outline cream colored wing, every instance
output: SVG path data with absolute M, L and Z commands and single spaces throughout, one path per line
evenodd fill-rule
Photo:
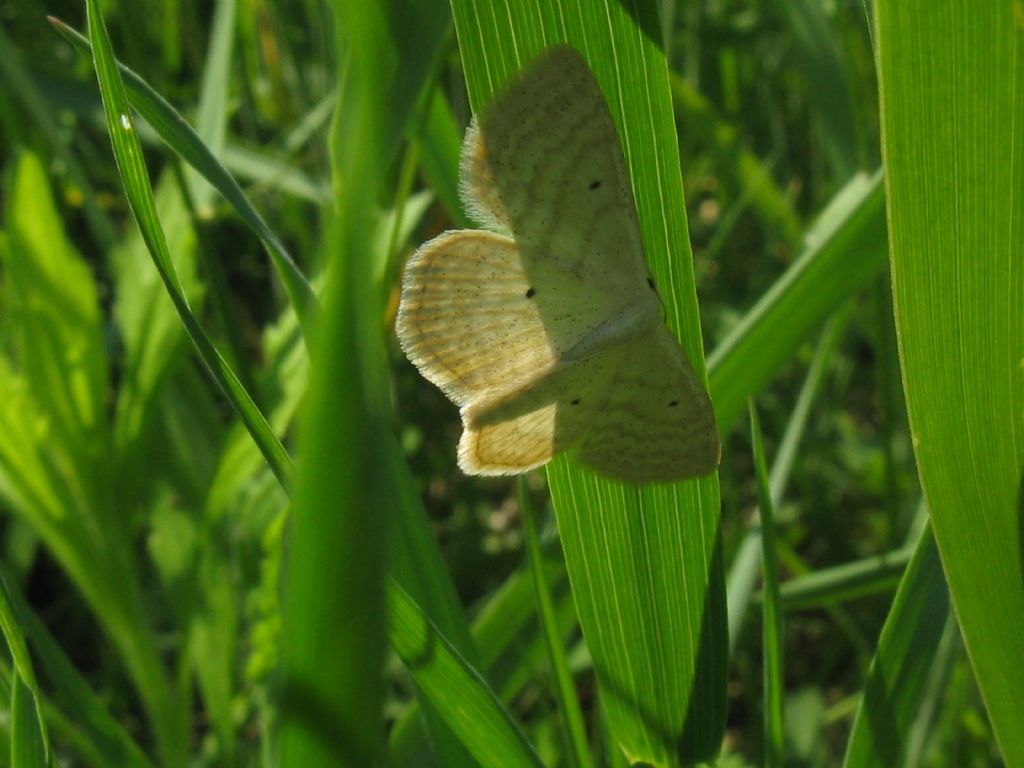
M 585 283 L 591 290 L 596 314 L 642 299 L 648 275 L 630 180 L 614 124 L 598 84 L 582 56 L 568 45 L 550 47 L 516 76 L 476 118 L 468 130 L 462 150 L 461 181 L 464 204 L 486 226 L 511 233 L 519 248 L 528 274 L 539 264 L 557 266 L 562 274 Z
M 664 325 L 657 323 L 632 342 L 623 344 L 616 361 L 617 368 L 609 386 L 604 405 L 588 415 L 588 427 L 577 454 L 580 461 L 603 474 L 633 483 L 672 482 L 708 474 L 717 467 L 720 456 L 719 437 L 710 399 L 676 340 Z
M 513 240 L 483 231 L 451 231 L 423 245 L 407 264 L 395 329 L 404 352 L 425 377 L 439 387 L 459 406 L 493 393 L 515 388 L 523 378 L 535 376 L 548 369 L 556 360 L 557 350 L 550 342 Z
M 573 363 L 558 365 L 546 375 L 501 399 L 469 406 L 462 411 L 464 430 L 459 447 L 459 465 L 468 474 L 499 475 L 523 472 L 546 463 L 555 455 L 578 444 L 586 436 L 593 413 L 601 408 L 607 397 L 610 382 L 618 367 L 617 362 L 626 349 L 620 346 Z
M 636 315 L 636 308 L 608 307 L 585 283 L 562 274 L 554 264 L 539 264 L 527 275 L 517 244 L 508 238 L 491 232 L 462 230 L 446 233 L 423 245 L 407 263 L 395 331 L 406 354 L 426 378 L 441 388 L 459 406 L 498 398 L 546 375 L 559 359 L 574 350 L 597 330 L 615 323 L 623 314 Z M 643 295 L 648 311 L 657 313 L 657 300 L 651 291 Z

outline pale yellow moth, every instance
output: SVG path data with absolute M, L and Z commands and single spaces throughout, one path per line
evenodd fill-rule
M 518 474 L 542 465 L 563 450 L 599 473 L 633 483 L 670 482 L 711 473 L 719 462 L 719 437 L 710 400 L 683 351 L 660 317 L 661 303 L 646 264 L 631 185 L 615 127 L 594 75 L 580 54 L 566 45 L 550 47 L 507 84 L 470 124 L 461 152 L 461 196 L 467 211 L 488 229 L 449 231 L 422 245 L 407 264 L 397 320 L 397 336 L 409 360 L 460 408 L 464 430 L 458 449 L 459 466 L 469 475 Z

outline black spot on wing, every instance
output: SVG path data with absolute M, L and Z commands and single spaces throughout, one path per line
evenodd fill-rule
M 675 407 L 679 405 L 679 401 L 677 400 L 673 400 L 668 403 L 669 408 L 670 407 Z
M 531 287 L 529 287 L 525 294 L 526 298 L 532 298 L 536 293 L 535 289 Z
M 589 184 L 588 189 L 592 191 L 595 190 L 601 186 L 601 180 L 594 180 Z

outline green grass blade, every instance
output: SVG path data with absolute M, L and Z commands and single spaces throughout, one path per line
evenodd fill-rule
M 786 581 L 781 590 L 782 599 L 787 611 L 807 610 L 892 590 L 903 575 L 914 551 L 910 548 L 901 548 L 887 553 L 828 568 L 824 568 Z
M 127 768 L 153 768 L 152 764 L 139 747 L 106 708 L 106 704 L 90 688 L 88 684 L 64 653 L 37 616 L 31 612 L 23 596 L 11 586 L 14 582 L 5 568 L 0 567 L 0 576 L 5 586 L 13 618 L 24 633 L 32 649 L 41 677 L 47 682 L 52 702 L 56 703 L 62 712 L 70 713 L 80 730 L 79 741 L 83 742 L 83 753 L 101 756 L 101 765 L 115 765 Z
M 280 765 L 286 768 L 371 765 L 382 756 L 384 731 L 385 589 L 387 526 L 397 503 L 386 441 L 390 426 L 381 298 L 372 279 L 376 256 L 372 247 L 375 229 L 374 206 L 381 194 L 386 162 L 381 143 L 388 100 L 387 86 L 395 64 L 383 9 L 376 4 L 335 2 L 333 6 L 336 49 L 347 54 L 337 78 L 339 95 L 330 138 L 333 184 L 338 196 L 334 215 L 324 233 L 329 245 L 324 307 L 315 340 L 322 355 L 315 354 L 301 440 L 302 461 L 290 523 L 288 564 L 284 577 L 282 656 L 283 675 L 280 732 Z
M 141 232 L 137 229 L 127 233 L 110 258 L 115 297 L 113 314 L 122 344 L 120 363 L 121 382 L 118 388 L 113 430 L 114 450 L 117 455 L 117 487 L 124 500 L 138 498 L 151 474 L 145 471 L 159 447 L 152 442 L 161 439 L 160 432 L 151 427 L 159 415 L 162 386 L 176 366 L 189 352 L 187 335 L 173 302 L 162 283 L 153 279 L 152 259 Z M 158 218 L 167 235 L 168 250 L 189 305 L 197 309 L 203 306 L 206 288 L 199 277 L 197 261 L 197 235 L 178 186 L 169 174 L 157 182 L 155 197 Z
M 812 407 L 821 388 L 829 364 L 832 360 L 844 331 L 849 314 L 847 309 L 833 317 L 823 332 L 782 438 L 770 475 L 770 494 L 774 505 L 781 504 L 789 478 L 798 454 L 798 447 L 806 428 Z M 732 560 L 727 578 L 730 654 L 738 642 L 760 569 L 762 548 L 760 529 L 755 529 L 748 532 Z
M 89 1 L 87 7 L 95 65 L 114 153 L 130 207 L 149 249 L 155 265 L 180 317 L 209 371 L 246 425 L 267 461 L 281 482 L 288 487 L 292 471 L 290 458 L 251 398 L 230 368 L 211 343 L 190 308 L 168 252 L 165 238 L 157 216 L 154 200 L 137 135 L 131 121 L 127 97 L 103 22 L 95 2 Z
M 48 749 L 40 711 L 36 696 L 16 669 L 13 674 L 10 716 L 11 743 L 10 764 L 13 768 L 45 768 L 49 763 Z
M 478 612 L 472 626 L 476 649 L 474 656 L 467 656 L 456 634 L 451 633 L 440 626 L 431 607 L 420 604 L 432 620 L 451 642 L 462 657 L 485 676 L 502 702 L 510 703 L 535 681 L 537 668 L 546 663 L 546 649 L 536 618 L 535 591 L 529 570 L 520 570 L 513 574 L 487 601 Z M 426 735 L 419 726 L 419 706 L 411 706 L 395 725 L 389 741 L 389 764 L 398 768 L 419 768 L 427 748 Z M 556 621 L 559 635 L 564 638 L 578 625 L 560 552 L 549 551 L 552 547 L 545 547 L 542 553 L 544 574 L 555 604 Z M 396 580 L 405 589 L 405 583 L 396 576 Z
M 123 74 L 122 92 L 127 85 L 127 96 L 131 99 L 131 103 L 172 149 L 183 158 L 223 195 L 243 220 L 262 241 L 282 282 L 291 303 L 298 313 L 308 338 L 312 316 L 319 304 L 311 286 L 277 237 L 252 205 L 238 184 L 182 116 L 140 77 L 127 67 L 117 64 L 118 70 Z M 91 52 L 92 44 L 76 31 L 59 20 L 51 17 L 50 22 L 68 41 L 83 51 Z M 117 61 L 111 58 L 111 67 Z
M 726 654 L 724 591 L 718 535 L 719 490 L 714 476 L 695 482 L 641 489 L 605 481 L 558 460 L 549 465 L 548 476 L 580 621 L 617 740 L 630 758 L 665 765 L 707 758 L 717 753 L 724 725 Z M 678 147 L 664 58 L 652 41 L 661 37 L 652 5 L 635 7 L 604 0 L 510 4 L 507 8 L 458 0 L 452 4 L 471 104 L 478 110 L 502 81 L 551 43 L 566 41 L 578 48 L 589 62 L 609 102 L 630 171 L 649 264 L 665 298 L 667 319 L 699 372 L 703 371 L 700 333 L 679 168 Z
M 209 44 L 203 74 L 198 109 L 196 115 L 196 134 L 214 157 L 222 156 L 226 138 L 228 92 L 230 81 L 230 72 L 235 24 L 236 0 L 225 0 L 217 4 L 211 26 Z M 193 201 L 203 215 L 207 215 L 214 189 L 193 170 L 190 176 Z
M 482 677 L 462 659 L 452 646 L 397 583 L 391 579 L 388 590 L 389 614 L 389 634 L 392 646 L 409 669 L 421 690 L 427 695 L 480 764 L 497 768 L 540 768 L 542 763 Z
M 12 674 L 11 726 L 11 766 L 23 765 L 29 768 L 48 765 L 50 757 L 49 739 L 42 709 L 40 693 L 24 633 L 15 616 L 6 584 L 0 576 L 0 624 L 14 667 Z
M 784 735 L 783 704 L 784 700 L 783 655 L 783 623 L 782 606 L 779 591 L 779 572 L 776 552 L 773 504 L 760 427 L 754 402 L 749 400 L 752 440 L 752 449 L 756 470 L 761 528 L 764 598 L 763 605 L 764 708 L 765 767 L 780 768 L 784 763 Z
M 1013 663 L 1024 647 L 1024 537 L 1019 504 L 1024 461 L 1024 203 L 1024 20 L 1019 3 L 1008 0 L 980 4 L 967 0 L 948 3 L 939 14 L 927 0 L 887 0 L 877 5 L 877 45 L 895 313 L 904 386 L 916 462 L 956 613 L 997 741 L 1007 766 L 1024 766 L 1024 729 L 1020 728 L 1024 681 L 1024 665 Z
M 567 731 L 568 757 L 569 765 L 576 768 L 590 768 L 591 762 L 585 728 L 573 678 L 569 668 L 545 574 L 535 518 L 525 477 L 521 476 L 517 480 L 518 499 L 524 522 L 527 554 L 536 594 L 538 613 L 548 652 L 548 656 L 555 678 L 555 687 L 561 715 Z
M 931 528 L 926 528 L 914 550 L 883 628 L 847 746 L 844 768 L 880 768 L 902 764 L 916 714 L 924 696 L 935 658 L 949 614 L 949 598 Z
M 884 266 L 886 242 L 882 180 L 880 172 L 871 178 L 855 177 L 835 198 L 808 233 L 804 251 L 708 357 L 710 388 L 720 430 L 725 434 L 743 411 L 747 397 L 758 393 L 785 362 L 791 359 L 795 348 L 846 300 L 865 286 Z
M 474 667 L 479 668 L 479 656 L 454 584 L 445 567 L 445 563 L 426 512 L 409 475 L 396 443 L 391 442 L 388 451 L 398 496 L 393 524 L 389 532 L 389 574 L 429 617 L 433 625 L 444 634 L 459 655 Z M 470 768 L 475 764 L 463 744 L 431 702 L 421 695 L 417 697 L 423 705 L 420 709 L 426 730 L 416 731 L 425 738 L 416 739 L 414 744 L 402 743 L 399 748 L 409 750 L 413 765 L 420 764 L 428 751 L 433 753 L 439 765 Z M 397 725 L 389 740 L 389 764 L 396 765 L 394 753 Z

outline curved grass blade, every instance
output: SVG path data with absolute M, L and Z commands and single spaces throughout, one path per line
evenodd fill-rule
M 98 764 L 124 766 L 128 768 L 154 768 L 152 763 L 113 716 L 67 657 L 43 624 L 28 606 L 23 595 L 10 585 L 14 584 L 7 570 L 0 566 L 0 579 L 3 583 L 13 619 L 21 629 L 30 644 L 41 675 L 47 682 L 54 713 L 73 713 L 75 726 L 81 731 L 75 740 L 83 743 L 80 752 L 101 756 Z
M 14 614 L 6 582 L 0 576 L 0 625 L 13 663 L 12 678 L 11 719 L 11 765 L 16 766 L 46 766 L 50 760 L 50 746 L 40 694 L 24 633 Z
M 820 570 L 788 580 L 781 588 L 782 601 L 787 611 L 807 610 L 892 590 L 904 574 L 913 553 L 913 548 L 905 547 L 882 554 Z
M 239 415 L 282 485 L 289 488 L 292 471 L 291 460 L 253 400 L 208 338 L 189 307 L 168 252 L 165 237 L 157 216 L 153 195 L 136 133 L 131 119 L 127 97 L 116 63 L 108 36 L 96 3 L 88 0 L 87 9 L 95 65 L 113 150 L 128 202 L 158 271 L 181 319 L 208 369 Z
M 231 204 L 241 218 L 263 243 L 280 278 L 291 303 L 298 315 L 307 341 L 319 302 L 312 287 L 277 237 L 252 205 L 234 178 L 218 160 L 181 115 L 140 77 L 127 67 L 116 62 L 111 51 L 110 66 L 116 66 L 124 78 L 121 85 L 122 95 L 126 95 L 132 105 L 158 133 L 168 146 L 183 158 Z M 49 17 L 50 24 L 77 49 L 92 53 L 92 44 L 78 32 L 58 19 Z M 128 114 L 126 104 L 122 114 Z M 108 97 L 104 96 L 105 108 Z
M 543 764 L 482 677 L 462 659 L 449 642 L 394 579 L 388 581 L 389 635 L 392 646 L 409 669 L 419 687 L 428 697 L 481 765 L 497 768 L 541 768 Z
M 49 764 L 49 755 L 39 703 L 36 696 L 16 669 L 13 671 L 10 713 L 11 748 L 10 763 L 14 768 L 46 768 Z

